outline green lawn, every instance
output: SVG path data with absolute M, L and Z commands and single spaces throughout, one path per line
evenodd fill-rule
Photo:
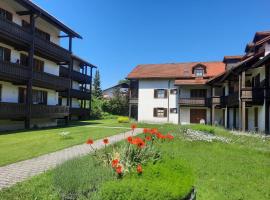
M 123 132 L 128 130 L 120 128 L 112 129 L 107 129 L 103 127 L 88 127 L 91 126 L 115 126 L 119 127 L 124 126 L 129 126 L 129 124 L 121 124 L 117 123 L 116 119 L 109 119 L 107 120 L 96 120 L 88 121 L 74 122 L 68 127 L 54 128 L 39 130 L 12 132 L 0 133 L 0 166 L 35 157 L 44 154 L 55 151 L 78 144 L 84 143 L 86 139 L 90 137 L 94 139 L 97 139 Z M 69 137 L 71 138 L 65 139 L 58 134 L 62 132 L 70 132 Z
M 229 138 L 233 141 L 228 144 L 220 142 L 188 141 L 184 138 L 181 128 L 175 125 L 151 125 L 143 124 L 139 126 L 158 127 L 162 133 L 171 132 L 176 133 L 177 137 L 174 142 L 162 145 L 162 150 L 164 153 L 177 155 L 189 165 L 193 169 L 195 176 L 195 186 L 197 190 L 197 199 L 208 200 L 246 200 L 257 199 L 266 200 L 270 199 L 270 139 L 265 139 L 243 136 L 235 136 L 221 128 L 215 128 L 207 126 L 188 126 L 194 129 L 208 131 L 214 134 Z M 52 183 L 54 170 L 40 175 L 28 181 L 16 185 L 0 192 L 0 199 L 59 199 Z M 108 123 L 114 123 L 112 120 Z

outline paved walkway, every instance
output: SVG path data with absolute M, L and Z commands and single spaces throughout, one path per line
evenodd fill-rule
M 47 170 L 51 169 L 64 162 L 68 160 L 76 157 L 85 155 L 93 151 L 87 144 L 82 144 L 74 146 L 55 152 L 44 155 L 31 159 L 11 164 L 0 168 L 0 189 L 11 186 L 26 179 L 39 174 Z M 116 135 L 108 137 L 110 144 L 112 144 L 122 140 L 127 137 L 132 135 L 132 131 L 127 132 Z M 104 146 L 102 139 L 94 141 L 93 147 L 99 149 L 103 148 Z M 142 129 L 138 128 L 134 131 L 133 135 L 137 134 L 142 133 Z

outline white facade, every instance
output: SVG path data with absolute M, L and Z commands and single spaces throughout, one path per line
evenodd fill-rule
M 149 80 L 145 80 L 141 79 L 143 80 L 139 80 L 138 105 L 138 121 L 143 122 L 163 123 L 186 124 L 190 124 L 190 109 L 206 109 L 206 120 L 205 118 L 206 123 L 210 123 L 210 109 L 206 107 L 195 107 L 179 106 L 179 98 L 190 98 L 190 89 L 207 89 L 207 94 L 209 97 L 210 93 L 208 86 L 183 86 L 179 87 L 174 85 L 174 79 L 166 80 L 162 80 L 158 79 L 154 80 L 153 79 Z M 154 98 L 154 89 L 164 89 L 168 91 L 167 98 Z M 155 117 L 153 113 L 155 108 L 167 108 L 167 117 Z M 222 121 L 222 112 L 218 110 L 216 116 L 218 122 Z M 171 94 L 170 89 L 177 89 L 177 94 Z M 171 113 L 170 109 L 175 108 L 177 109 L 177 113 Z

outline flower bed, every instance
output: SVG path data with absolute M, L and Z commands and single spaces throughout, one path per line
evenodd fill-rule
M 177 200 L 184 199 L 190 193 L 194 180 L 191 170 L 179 156 L 167 154 L 162 152 L 162 147 L 164 144 L 169 145 L 174 143 L 174 136 L 171 134 L 162 134 L 156 129 L 144 129 L 143 134 L 136 137 L 128 137 L 127 140 L 118 145 L 108 146 L 110 142 L 106 137 L 103 141 L 105 147 L 103 151 L 96 151 L 92 145 L 94 141 L 88 138 L 87 143 L 95 152 L 86 159 L 82 158 L 68 162 L 56 169 L 54 183 L 62 199 L 81 199 L 104 200 L 139 200 Z M 136 128 L 136 125 L 131 125 L 133 130 Z

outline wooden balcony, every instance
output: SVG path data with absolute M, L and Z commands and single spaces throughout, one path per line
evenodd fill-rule
M 129 100 L 129 104 L 138 104 L 138 98 L 130 98 Z
M 26 84 L 27 80 L 29 80 L 30 76 L 30 72 L 29 68 L 18 64 L 2 61 L 0 61 L 0 79 L 3 80 L 15 83 L 22 84 Z M 34 70 L 33 75 L 33 86 L 56 90 L 59 91 L 63 91 L 69 88 L 70 84 L 70 80 L 62 77 L 57 76 L 42 72 L 35 72 Z
M 205 107 L 209 105 L 208 102 L 207 98 L 180 98 L 179 101 L 180 106 L 188 106 L 201 107 Z
M 70 108 L 70 114 L 76 116 L 86 117 L 90 115 L 90 109 L 78 108 Z
M 72 80 L 76 81 L 82 84 L 90 84 L 91 82 L 91 76 L 86 75 L 81 73 L 77 71 L 72 70 L 71 72 L 71 76 Z M 61 66 L 60 67 L 60 76 L 65 77 L 69 77 L 69 69 L 65 67 Z
M 263 105 L 264 101 L 264 88 L 259 88 L 245 87 L 247 88 L 242 88 L 241 91 L 241 100 L 249 103 L 253 105 Z
M 70 96 L 71 98 L 75 98 L 83 100 L 89 100 L 90 98 L 91 93 L 89 92 L 79 90 L 71 89 L 70 92 Z M 63 97 L 68 97 L 68 92 L 66 91 L 62 92 L 60 92 L 59 95 Z
M 34 118 L 64 118 L 64 117 L 69 115 L 69 107 L 63 106 L 40 105 L 32 105 L 32 112 L 31 117 Z M 0 102 L 0 119 L 21 119 L 25 117 L 26 111 L 26 104 L 14 103 Z
M 20 26 L 13 22 L 11 22 L 0 17 L 0 38 L 2 39 L 13 46 L 18 47 L 23 50 L 27 51 L 28 47 L 32 40 L 32 36 L 29 30 Z M 35 53 L 41 56 L 54 61 L 58 62 L 65 61 L 69 62 L 71 58 L 71 55 L 69 51 L 58 45 L 52 42 L 46 40 L 38 36 L 35 36 L 34 40 L 35 46 Z
M 209 102 L 210 104 L 219 105 L 221 104 L 221 97 L 219 96 L 214 96 L 210 98 L 209 97 Z

